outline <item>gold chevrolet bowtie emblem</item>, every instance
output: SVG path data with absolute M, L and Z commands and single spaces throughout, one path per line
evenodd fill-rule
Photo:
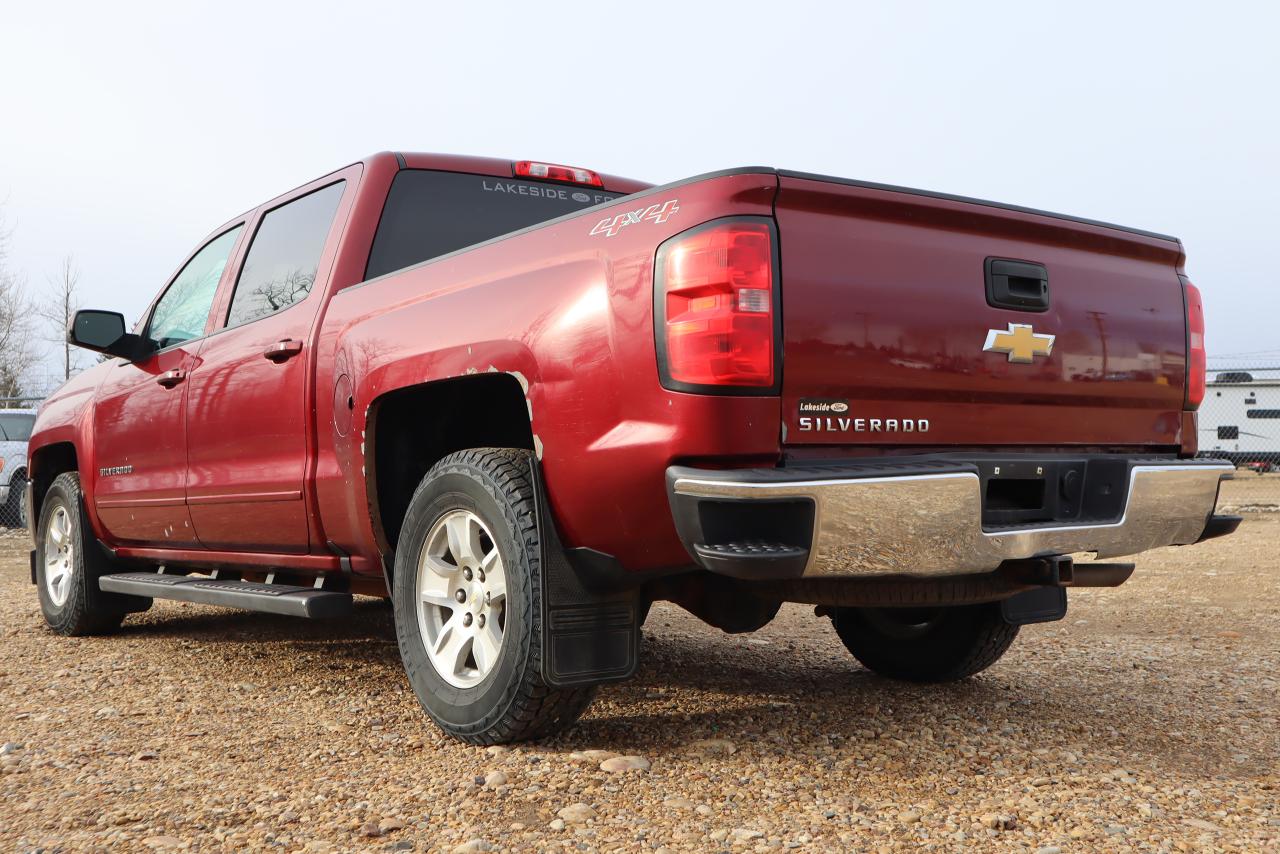
M 1035 356 L 1050 356 L 1055 339 L 1055 335 L 1034 333 L 1032 325 L 1009 323 L 1007 331 L 992 329 L 988 331 L 983 351 L 1007 354 L 1009 363 L 1032 363 Z

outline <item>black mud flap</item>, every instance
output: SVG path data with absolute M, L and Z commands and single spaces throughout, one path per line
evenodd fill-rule
M 594 590 L 585 585 L 567 558 L 549 511 L 539 465 L 531 465 L 534 480 L 541 548 L 541 554 L 542 676 L 548 686 L 558 688 L 577 687 L 627 679 L 634 675 L 638 664 L 640 641 L 639 589 Z
M 1015 625 L 1024 625 L 1036 623 L 1051 622 L 1063 619 L 1067 611 L 1067 591 L 1064 587 L 1043 586 L 1017 594 L 1001 602 L 1002 616 L 1006 622 Z

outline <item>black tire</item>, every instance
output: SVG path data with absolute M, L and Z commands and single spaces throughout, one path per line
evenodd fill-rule
M 97 635 L 111 633 L 119 628 L 126 614 L 148 609 L 153 601 L 149 598 L 105 592 L 98 588 L 97 578 L 112 571 L 114 565 L 95 537 L 84 512 L 84 503 L 77 472 L 66 472 L 56 477 L 43 499 L 36 539 L 36 581 L 42 613 L 47 624 L 57 634 L 69 636 Z M 56 601 L 47 582 L 49 538 L 47 534 L 52 518 L 61 511 L 65 511 L 69 526 L 70 557 L 63 601 Z
M 465 742 L 482 745 L 521 741 L 555 734 L 574 723 L 594 697 L 594 688 L 563 690 L 549 688 L 542 679 L 541 550 L 528 452 L 523 450 L 484 448 L 461 451 L 445 457 L 428 472 L 412 498 L 397 544 L 392 596 L 399 647 L 410 684 L 427 713 L 445 733 Z M 455 687 L 440 675 L 427 653 L 417 615 L 416 570 L 430 530 L 446 514 L 460 509 L 476 513 L 490 533 L 502 559 L 507 582 L 503 638 L 494 666 L 480 682 L 471 687 Z
M 888 678 L 927 683 L 952 681 L 969 677 L 989 667 L 1002 657 L 1017 636 L 1019 627 L 1004 621 L 999 603 L 919 608 L 839 608 L 831 615 L 834 626 L 843 644 L 855 658 L 870 670 Z

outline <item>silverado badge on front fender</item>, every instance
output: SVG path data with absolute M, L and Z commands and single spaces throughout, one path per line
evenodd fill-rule
M 1049 334 L 1036 334 L 1030 324 L 1009 323 L 1007 331 L 995 329 L 989 330 L 983 348 L 985 352 L 1007 354 L 1008 362 L 1028 364 L 1033 362 L 1036 356 L 1050 356 L 1056 336 Z

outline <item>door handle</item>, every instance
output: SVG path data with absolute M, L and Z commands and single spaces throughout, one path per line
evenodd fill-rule
M 286 339 L 271 345 L 264 352 L 264 357 L 273 362 L 279 364 L 299 354 L 302 350 L 302 341 L 291 339 Z
M 185 370 L 177 369 L 166 371 L 156 378 L 156 382 L 160 385 L 166 388 L 172 388 L 184 381 L 186 376 Z
M 1050 307 L 1048 269 L 1042 264 L 998 258 L 987 258 L 984 265 L 986 284 L 987 303 L 993 307 L 1032 312 L 1044 312 Z

